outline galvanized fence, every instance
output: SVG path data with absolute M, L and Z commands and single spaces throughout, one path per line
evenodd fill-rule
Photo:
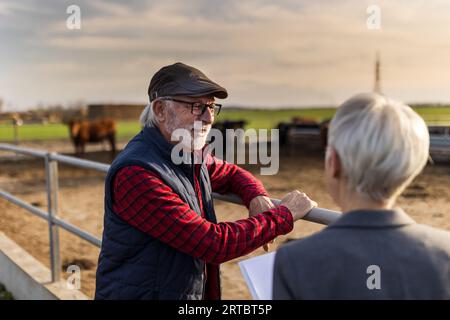
M 0 196 L 9 201 L 25 209 L 31 213 L 39 217 L 48 221 L 50 250 L 50 261 L 52 277 L 53 282 L 61 280 L 61 267 L 59 237 L 59 227 L 85 240 L 98 247 L 101 247 L 101 240 L 93 235 L 58 217 L 58 162 L 82 168 L 95 170 L 106 173 L 110 165 L 63 155 L 57 153 L 38 150 L 7 144 L 0 143 L 0 150 L 12 152 L 28 156 L 44 159 L 45 163 L 45 169 L 47 196 L 47 211 L 42 210 L 5 191 L 0 189 Z M 321 208 L 315 208 L 303 218 L 305 220 L 326 225 L 336 220 L 340 216 L 339 212 L 329 210 Z M 212 193 L 215 199 L 226 201 L 242 205 L 241 199 L 235 195 L 223 195 Z M 272 199 L 275 205 L 279 204 L 280 200 L 276 199 Z

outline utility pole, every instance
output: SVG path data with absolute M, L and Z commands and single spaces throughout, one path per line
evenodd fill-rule
M 375 71 L 375 75 L 374 90 L 375 93 L 381 93 L 381 86 L 380 67 L 380 61 L 379 52 L 376 53 Z

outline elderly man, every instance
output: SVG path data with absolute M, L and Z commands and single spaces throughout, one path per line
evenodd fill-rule
M 227 98 L 227 91 L 198 70 L 181 62 L 161 68 L 151 79 L 148 91 L 150 102 L 141 115 L 143 130 L 131 140 L 112 164 L 106 178 L 105 187 L 105 209 L 103 238 L 96 279 L 96 299 L 220 299 L 220 283 L 219 264 L 249 253 L 280 235 L 290 232 L 293 228 L 293 222 L 301 218 L 317 204 L 298 191 L 293 191 L 283 199 L 280 206 L 274 207 L 261 183 L 245 170 L 207 154 L 201 164 L 189 163 L 174 164 L 171 151 L 179 143 L 184 143 L 183 152 L 202 153 L 208 132 L 214 119 L 221 107 L 213 98 Z M 249 209 L 250 217 L 238 221 L 217 223 L 211 193 L 236 193 Z M 172 139 L 175 130 L 184 129 L 191 134 L 192 144 Z M 196 129 L 193 122 L 200 122 L 200 128 Z
M 429 147 L 429 135 L 424 121 L 410 107 L 377 94 L 364 94 L 353 97 L 340 107 L 330 124 L 329 143 L 325 159 L 325 178 L 328 191 L 344 213 L 342 217 L 317 234 L 288 244 L 277 251 L 275 262 L 273 294 L 274 299 L 450 299 L 450 233 L 415 223 L 403 210 L 394 206 L 397 197 L 421 171 L 427 162 Z

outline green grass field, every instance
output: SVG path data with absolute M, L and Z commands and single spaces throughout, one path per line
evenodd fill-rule
M 226 119 L 233 120 L 237 120 L 244 119 L 248 121 L 247 128 L 254 128 L 258 129 L 263 128 L 275 128 L 280 121 L 291 121 L 292 117 L 302 117 L 318 121 L 322 121 L 327 119 L 331 119 L 336 111 L 336 108 L 321 108 L 319 109 L 296 109 L 274 110 L 239 110 L 235 109 L 222 111 L 217 119 L 218 121 Z M 435 124 L 450 125 L 450 106 L 446 107 L 426 107 L 414 108 L 424 119 L 430 125 Z
M 19 140 L 24 141 L 49 140 L 69 139 L 69 131 L 67 126 L 63 124 L 26 124 L 19 127 Z M 118 139 L 125 139 L 133 137 L 140 130 L 140 126 L 138 122 L 118 122 Z M 12 125 L 0 125 L 0 141 L 7 142 L 13 141 L 14 138 Z
M 319 121 L 331 118 L 334 114 L 336 110 L 335 108 L 322 108 L 320 109 L 298 109 L 270 110 L 250 110 L 252 109 L 242 110 L 234 109 L 221 111 L 221 112 L 216 120 L 218 121 L 227 119 L 230 120 L 239 120 L 243 119 L 248 121 L 247 128 L 263 129 L 266 128 L 268 129 L 276 127 L 278 123 L 283 121 L 288 122 L 294 117 L 302 117 Z
M 331 118 L 334 114 L 336 110 L 335 108 L 320 108 L 315 109 L 281 109 L 276 110 L 248 109 L 223 109 L 216 120 L 239 120 L 243 119 L 249 122 L 245 128 L 253 128 L 257 129 L 266 128 L 272 128 L 282 121 L 289 121 L 294 117 L 303 117 L 320 121 Z M 63 124 L 25 124 L 19 128 L 19 138 L 21 141 L 69 139 L 68 127 Z M 450 106 L 444 107 L 420 107 L 414 108 L 425 120 L 430 125 L 437 124 L 450 125 Z M 118 140 L 128 139 L 134 136 L 140 129 L 139 123 L 137 122 L 118 122 Z M 13 129 L 12 125 L 0 125 L 0 141 L 5 142 L 9 142 L 13 141 Z

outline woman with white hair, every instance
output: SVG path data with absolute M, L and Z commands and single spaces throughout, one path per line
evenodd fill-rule
M 273 299 L 450 299 L 450 233 L 416 223 L 401 209 L 395 206 L 396 199 L 399 195 L 423 169 L 427 161 L 429 152 L 429 136 L 426 124 L 418 114 L 406 105 L 377 94 L 359 94 L 348 100 L 339 108 L 330 124 L 325 162 L 325 183 L 331 196 L 343 211 L 342 217 L 321 231 L 307 238 L 290 243 L 277 250 L 274 270 Z

